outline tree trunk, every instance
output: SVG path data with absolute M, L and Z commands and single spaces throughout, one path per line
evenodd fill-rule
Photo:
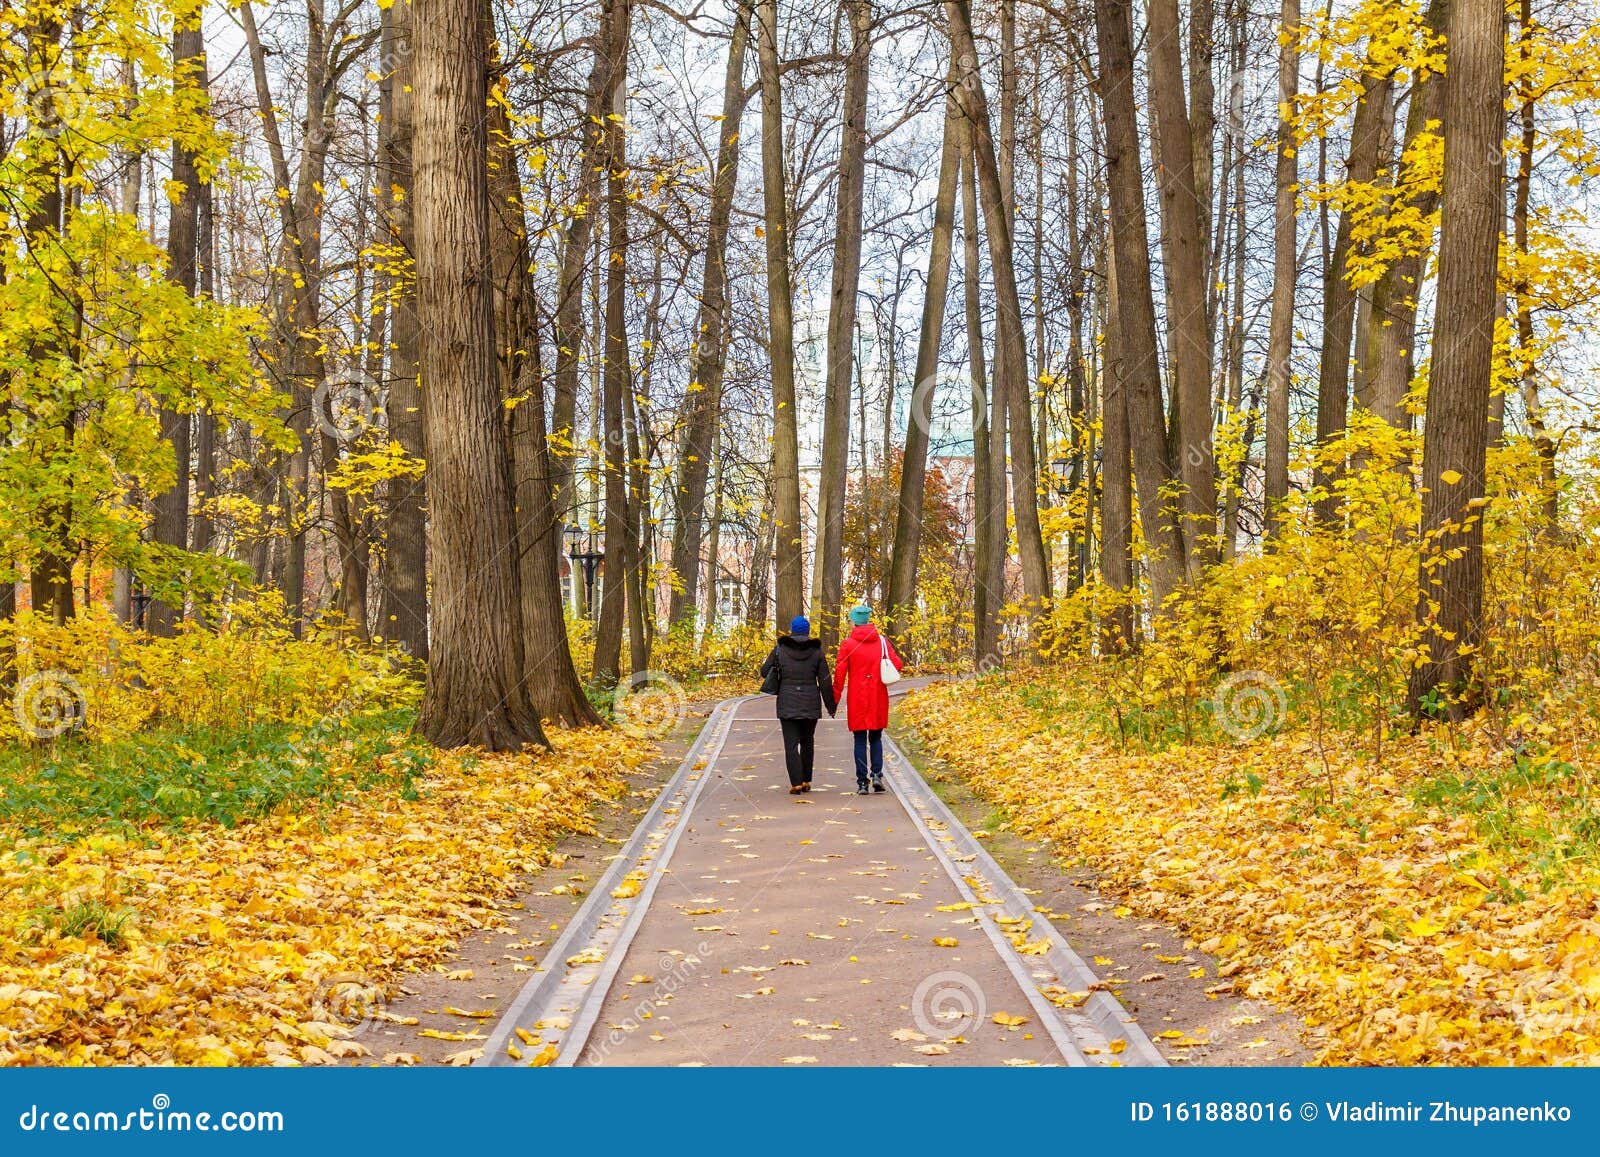
M 851 49 L 846 64 L 838 178 L 836 225 L 827 338 L 824 409 L 817 507 L 817 540 L 811 612 L 825 654 L 836 646 L 843 596 L 842 548 L 857 305 L 860 275 L 872 10 L 868 0 L 844 0 L 843 7 L 851 28 Z
M 598 724 L 601 718 L 590 703 L 575 670 L 566 629 L 559 574 L 562 525 L 554 506 L 547 428 L 538 303 L 531 277 L 520 165 L 505 104 L 496 99 L 488 105 L 489 137 L 490 248 L 496 292 L 496 333 L 501 395 L 510 407 L 506 415 L 514 504 L 514 551 L 517 561 L 527 694 L 541 719 L 565 726 Z M 486 46 L 496 85 L 503 75 L 493 38 L 492 10 L 485 5 L 485 31 L 492 39 Z
M 1528 287 L 1524 281 L 1516 286 L 1515 326 L 1520 363 L 1520 388 L 1531 438 L 1540 459 L 1543 487 L 1543 513 L 1549 529 L 1556 527 L 1559 511 L 1559 492 L 1557 474 L 1557 444 L 1548 427 L 1544 407 L 1540 397 L 1540 372 L 1534 362 L 1536 351 L 1531 303 L 1528 299 Z M 1529 253 L 1529 209 L 1536 131 L 1534 96 L 1530 92 L 1521 103 L 1519 110 L 1520 139 L 1513 202 L 1513 240 L 1518 251 L 1525 259 Z M 1533 52 L 1526 43 L 1534 28 L 1530 0 L 1519 0 L 1519 51 L 1529 60 Z M 1442 5 L 1446 0 L 1434 0 L 1435 6 Z
M 793 342 L 794 331 L 787 196 L 783 151 L 783 119 L 776 0 L 760 0 L 758 11 L 760 72 L 763 105 L 762 122 L 762 160 L 771 365 L 774 407 L 772 532 L 775 557 L 775 621 L 779 630 L 786 630 L 791 619 L 804 610 L 804 588 L 799 460 Z
M 686 399 L 684 433 L 680 447 L 675 492 L 677 512 L 672 545 L 672 563 L 683 585 L 671 594 L 669 620 L 675 625 L 688 619 L 698 606 L 706 487 L 717 425 L 720 419 L 727 336 L 727 242 L 738 174 L 742 115 L 746 104 L 742 76 L 749 37 L 749 15 L 743 3 L 733 8 L 734 23 L 727 64 L 716 169 L 711 184 L 706 248 L 695 344 L 691 351 L 690 390 Z M 715 556 L 711 561 L 713 587 L 717 579 Z
M 578 177 L 571 216 L 563 242 L 555 320 L 556 359 L 551 423 L 553 436 L 574 440 L 577 392 L 581 377 L 580 356 L 584 341 L 584 284 L 600 188 L 599 184 L 607 142 L 605 113 L 613 97 L 609 76 L 611 64 L 606 47 L 607 29 L 612 25 L 614 6 L 623 0 L 603 0 L 599 15 L 595 54 L 588 83 L 584 123 L 584 146 L 577 162 Z M 558 517 L 564 518 L 571 507 L 575 461 L 569 452 L 552 452 L 552 464 L 555 480 L 555 501 Z
M 192 406 L 167 403 L 157 409 L 163 438 L 172 448 L 176 470 L 174 486 L 152 498 L 152 541 L 172 552 L 187 552 L 189 545 L 189 509 L 192 442 Z M 193 297 L 196 292 L 200 200 L 204 194 L 195 165 L 195 154 L 179 142 L 173 142 L 171 184 L 179 189 L 178 199 L 170 204 L 167 279 Z M 207 85 L 204 33 L 197 13 L 193 23 L 175 26 L 172 38 L 174 88 L 204 93 Z M 148 605 L 146 627 L 154 635 L 172 636 L 184 615 L 183 597 L 175 588 L 170 601 L 156 598 Z M 181 583 L 183 571 L 168 575 L 169 583 Z
M 1267 536 L 1274 536 L 1280 528 L 1281 507 L 1289 491 L 1289 398 L 1297 268 L 1297 234 L 1298 150 L 1293 119 L 1299 79 L 1300 0 L 1282 0 L 1278 78 L 1280 113 L 1276 145 L 1274 258 L 1266 374 L 1264 511 Z
M 911 398 L 896 517 L 887 601 L 895 634 L 904 634 L 915 604 L 925 486 L 935 390 L 939 379 L 939 360 L 953 244 L 954 209 L 961 161 L 959 106 L 954 95 L 955 73 L 952 67 L 947 100 L 926 287 L 924 298 L 915 371 L 916 382 Z
M 1173 334 L 1177 423 L 1175 452 L 1177 471 L 1183 487 L 1182 506 L 1186 569 L 1193 580 L 1217 557 L 1217 500 L 1211 402 L 1211 342 L 1209 325 L 1204 216 L 1197 188 L 1191 124 L 1185 108 L 1177 0 L 1150 0 L 1148 29 L 1150 84 L 1159 133 L 1162 220 L 1170 244 L 1172 267 L 1168 280 Z
M 612 0 L 606 32 L 607 53 L 610 58 L 607 85 L 610 92 L 605 140 L 607 246 L 605 276 L 604 356 L 602 370 L 602 409 L 604 493 L 604 581 L 595 636 L 593 682 L 606 689 L 615 685 L 619 677 L 628 584 L 628 459 L 623 418 L 625 393 L 631 389 L 630 354 L 626 333 L 627 262 L 628 244 L 625 129 L 626 93 L 626 59 L 632 0 Z
M 1413 714 L 1458 718 L 1476 707 L 1482 693 L 1472 685 L 1474 655 L 1480 643 L 1483 590 L 1482 526 L 1494 340 L 1498 246 L 1504 210 L 1501 151 L 1504 127 L 1504 8 L 1497 0 L 1452 0 L 1448 21 L 1443 185 L 1437 302 L 1432 367 L 1424 439 L 1422 533 L 1417 622 L 1423 633 L 1428 656 L 1409 678 L 1409 704 Z
M 410 3 L 399 3 L 382 11 L 384 55 L 393 64 L 382 82 L 379 151 L 388 245 L 395 250 L 396 279 L 391 306 L 386 415 L 389 435 L 412 461 L 425 460 L 424 409 L 418 379 L 419 333 L 414 275 L 404 272 L 403 260 L 416 252 L 413 209 L 413 164 L 412 19 Z M 385 497 L 385 545 L 378 634 L 418 660 L 428 660 L 426 480 L 422 477 L 390 480 Z
M 1317 440 L 1319 448 L 1343 435 L 1347 427 L 1351 353 L 1357 298 L 1346 271 L 1353 246 L 1353 213 L 1347 209 L 1341 212 L 1330 257 L 1324 276 L 1323 328 L 1318 391 Z M 1371 183 L 1375 178 L 1382 137 L 1382 126 L 1391 97 L 1392 81 L 1369 72 L 1363 76 L 1363 95 L 1359 98 L 1352 127 L 1346 181 L 1355 184 Z M 1319 458 L 1312 484 L 1323 492 L 1316 502 L 1317 519 L 1327 526 L 1338 519 L 1340 504 L 1332 488 L 1340 472 Z
M 1131 12 L 1126 0 L 1095 0 L 1095 18 L 1100 69 L 1099 84 L 1106 138 L 1108 207 L 1111 224 L 1112 267 L 1117 287 L 1119 347 L 1108 352 L 1109 380 L 1119 383 L 1127 402 L 1131 453 L 1145 547 L 1144 565 L 1150 580 L 1152 601 L 1157 611 L 1182 582 L 1184 571 L 1183 542 L 1174 517 L 1162 492 L 1172 476 L 1161 395 L 1159 359 L 1135 97 L 1131 37 Z
M 498 381 L 489 229 L 486 30 L 482 0 L 414 0 L 416 125 L 415 152 L 416 257 L 421 381 L 433 453 L 428 476 L 435 621 L 427 683 L 418 721 L 418 730 L 439 747 L 479 745 L 495 750 L 518 750 L 528 742 L 546 742 L 526 692 L 517 567 L 512 551 L 513 518 Z
M 971 385 L 974 470 L 975 554 L 974 613 L 974 660 L 978 670 L 1000 659 L 1000 614 L 1005 604 L 1005 567 L 1007 550 L 1004 427 L 1004 408 L 997 397 L 992 416 L 1001 426 L 998 433 L 992 428 L 982 312 L 980 230 L 978 217 L 975 165 L 972 153 L 970 128 L 963 116 L 959 126 L 960 172 L 964 246 L 963 273 L 966 340 Z
M 1009 443 L 1015 480 L 1011 492 L 1028 615 L 1038 622 L 1047 614 L 1052 590 L 1039 519 L 1037 485 L 1038 472 L 1033 438 L 1031 400 L 1027 379 L 1028 360 L 1013 260 L 1012 238 L 978 62 L 967 0 L 947 0 L 946 7 L 952 41 L 963 75 L 956 91 L 970 129 L 978 187 L 987 231 L 997 302 L 997 349 L 1004 350 L 1002 383 L 1009 426 Z
M 1103 446 L 1100 575 L 1111 591 L 1122 595 L 1132 588 L 1133 538 L 1133 485 L 1127 386 L 1120 376 L 1123 359 L 1107 356 L 1102 373 L 1103 404 L 1102 408 Z M 1113 654 L 1137 646 L 1132 605 L 1124 605 L 1114 608 L 1102 624 L 1101 643 L 1103 651 Z M 1115 258 L 1107 262 L 1107 321 L 1105 336 L 1112 349 L 1128 345 L 1122 333 Z M 1108 239 L 1108 245 L 1114 249 L 1115 239 Z

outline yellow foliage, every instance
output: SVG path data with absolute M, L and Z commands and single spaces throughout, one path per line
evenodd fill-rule
M 285 808 L 232 829 L 204 823 L 180 832 L 153 829 L 128 835 L 99 834 L 79 841 L 25 835 L 13 825 L 0 825 L 9 853 L 0 860 L 0 1064 L 273 1064 L 321 1062 L 331 1040 L 350 1036 L 351 1005 L 380 1020 L 384 996 L 404 971 L 444 959 L 462 930 L 496 920 L 493 904 L 515 893 L 519 874 L 544 866 L 551 842 L 568 831 L 589 831 L 592 806 L 623 791 L 622 775 L 654 750 L 620 733 L 592 730 L 558 735 L 556 753 L 482 756 L 443 753 L 415 785 L 421 797 L 410 801 L 392 791 L 372 792 L 329 813 Z M 40 911 L 70 911 L 87 903 L 119 914 L 114 944 L 37 918 Z

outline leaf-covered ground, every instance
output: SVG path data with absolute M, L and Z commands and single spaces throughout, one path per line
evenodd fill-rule
M 1240 992 L 1293 1010 L 1327 1034 L 1322 1064 L 1490 1064 L 1591 1063 L 1600 1052 L 1600 933 L 1593 867 L 1574 853 L 1585 836 L 1547 822 L 1588 790 L 1586 778 L 1566 763 L 1541 776 L 1523 768 L 1508 786 L 1505 754 L 1482 742 L 1442 743 L 1437 736 L 1400 738 L 1377 760 L 1351 743 L 1293 733 L 1242 744 L 1192 745 L 1131 754 L 1078 733 L 1070 720 L 1040 707 L 1037 689 L 1017 679 L 989 678 L 938 685 L 909 697 L 900 712 L 926 745 L 1008 815 L 1010 828 L 1029 838 L 1050 839 L 1064 858 L 1092 865 L 1131 915 L 1167 919 L 1223 961 L 1221 972 Z
M 171 794 L 188 791 L 187 812 L 204 814 L 206 800 L 242 793 L 228 772 L 136 780 L 108 803 L 95 785 L 62 783 L 74 773 L 59 762 L 10 772 L 6 795 L 46 799 L 100 800 L 95 829 L 40 825 L 40 806 L 0 814 L 0 1064 L 211 1064 L 322 1063 L 362 1048 L 350 1038 L 351 1001 L 380 1010 L 382 995 L 404 971 L 442 959 L 463 931 L 495 922 L 494 904 L 514 891 L 518 875 L 543 866 L 555 838 L 589 828 L 592 805 L 623 790 L 621 775 L 653 754 L 652 746 L 617 732 L 557 733 L 557 753 L 498 756 L 416 752 L 401 730 L 387 753 L 374 756 L 368 745 L 334 736 L 318 765 L 310 794 L 265 793 L 266 803 L 238 822 L 208 818 L 174 822 Z M 379 763 L 340 773 L 339 758 Z M 259 780 L 262 769 L 254 766 L 237 777 Z

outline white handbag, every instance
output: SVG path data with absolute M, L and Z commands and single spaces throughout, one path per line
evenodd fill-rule
M 886 637 L 880 635 L 881 650 L 880 669 L 880 679 L 886 685 L 898 682 L 901 678 L 901 673 L 889 657 L 889 645 Z

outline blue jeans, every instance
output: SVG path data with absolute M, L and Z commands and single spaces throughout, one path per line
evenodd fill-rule
M 870 771 L 872 779 L 881 781 L 883 765 L 882 729 L 853 731 L 855 771 L 858 785 L 868 784 L 870 750 Z

